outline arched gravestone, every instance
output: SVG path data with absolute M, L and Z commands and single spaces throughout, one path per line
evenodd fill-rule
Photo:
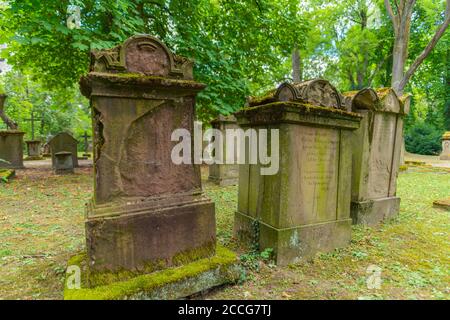
M 252 245 L 257 244 L 261 250 L 273 247 L 277 264 L 284 265 L 309 257 L 320 251 L 327 251 L 347 245 L 350 241 L 351 233 L 350 205 L 351 199 L 351 132 L 359 127 L 361 116 L 347 111 L 340 94 L 329 82 L 320 79 L 291 84 L 284 84 L 260 98 L 251 98 L 248 102 L 248 107 L 234 114 L 243 129 L 279 129 L 279 171 L 274 175 L 261 175 L 259 164 L 240 165 L 239 181 L 238 210 L 235 217 L 235 236 L 243 242 Z M 251 141 L 247 146 L 246 158 L 250 158 L 248 146 L 257 142 Z
M 56 163 L 56 158 L 55 154 L 61 152 L 68 152 L 72 153 L 72 162 L 74 167 L 78 167 L 77 147 L 78 141 L 70 134 L 65 132 L 61 132 L 56 135 L 50 139 L 49 143 L 52 159 L 52 165 L 55 170 Z
M 196 95 L 206 86 L 193 80 L 192 71 L 193 64 L 190 60 L 174 55 L 162 42 L 150 36 L 140 35 L 131 38 L 114 49 L 92 53 L 91 72 L 80 80 L 81 90 L 91 101 L 93 119 L 94 175 L 94 195 L 87 208 L 86 231 L 89 272 L 89 285 L 97 286 L 96 275 L 106 274 L 114 280 L 121 280 L 140 273 L 152 275 L 154 271 L 181 265 L 180 272 L 184 272 L 183 266 L 201 259 L 213 261 L 217 258 L 216 249 L 215 218 L 214 204 L 202 191 L 200 169 L 196 164 L 174 164 L 171 158 L 172 148 L 180 142 L 170 140 L 174 130 L 183 129 L 193 133 Z M 205 261 L 205 267 L 211 276 L 208 281 L 196 283 L 193 277 L 205 277 L 200 271 L 185 277 L 196 284 L 180 290 L 173 289 L 164 293 L 163 297 L 181 297 L 226 282 L 224 275 L 228 267 L 210 269 Z M 145 297 L 153 297 L 152 293 L 146 292 Z
M 397 178 L 399 170 L 401 152 L 403 137 L 403 117 L 409 112 L 410 96 L 399 99 L 393 89 L 385 88 L 380 90 L 364 89 L 358 92 L 344 94 L 353 111 L 362 116 L 361 127 L 352 134 L 353 155 L 352 188 L 352 218 L 354 223 L 374 225 L 389 218 L 395 217 L 399 213 L 400 198 L 396 197 Z

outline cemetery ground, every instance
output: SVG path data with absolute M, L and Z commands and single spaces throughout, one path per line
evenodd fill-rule
M 270 251 L 259 254 L 245 252 L 238 248 L 232 238 L 233 221 L 237 198 L 237 186 L 219 187 L 207 181 L 207 169 L 203 171 L 203 185 L 206 192 L 216 204 L 217 234 L 219 242 L 240 253 L 242 262 L 247 267 L 241 276 L 241 283 L 216 289 L 202 297 L 212 299 L 441 299 L 450 299 L 450 218 L 450 212 L 432 206 L 433 200 L 450 197 L 450 169 L 444 168 L 414 166 L 399 175 L 398 194 L 401 198 L 401 209 L 399 217 L 376 228 L 354 227 L 350 246 L 325 254 L 319 254 L 312 260 L 285 267 L 275 267 L 270 262 Z M 62 299 L 63 280 L 67 259 L 83 249 L 85 241 L 84 219 L 84 205 L 92 193 L 92 168 L 88 166 L 78 168 L 75 175 L 57 176 L 47 167 L 36 165 L 33 169 L 17 170 L 16 177 L 7 184 L 0 184 L 0 299 Z M 366 282 L 368 276 L 367 268 L 372 265 L 381 267 L 381 289 L 368 289 Z

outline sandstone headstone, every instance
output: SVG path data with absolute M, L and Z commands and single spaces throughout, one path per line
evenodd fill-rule
M 54 169 L 56 164 L 56 159 L 55 154 L 61 152 L 70 152 L 72 155 L 72 159 L 74 167 L 78 167 L 77 147 L 78 141 L 70 134 L 65 132 L 61 132 L 54 136 L 48 143 L 50 147 L 52 158 L 52 165 Z
M 23 161 L 23 137 L 25 133 L 21 131 L 15 130 L 8 130 L 4 131 L 0 131 L 0 159 L 8 161 L 11 165 L 5 165 L 6 168 L 19 169 L 24 168 Z
M 450 160 L 450 131 L 448 131 L 443 135 L 442 140 L 442 152 L 440 156 L 440 159 L 443 160 Z
M 27 146 L 27 155 L 29 156 L 26 158 L 30 160 L 35 159 L 40 159 L 41 157 L 41 153 L 40 155 L 41 149 L 41 141 L 39 140 L 31 140 L 29 141 L 25 141 Z
M 375 225 L 386 219 L 394 217 L 399 213 L 400 198 L 396 197 L 397 178 L 399 169 L 403 138 L 403 118 L 409 111 L 409 96 L 399 99 L 392 89 L 384 88 L 376 91 L 371 89 L 364 89 L 356 93 L 345 94 L 351 97 L 351 108 L 363 117 L 360 128 L 352 133 L 353 158 L 352 187 L 352 216 L 353 222 L 369 225 Z
M 192 164 L 175 165 L 171 159 L 172 148 L 179 142 L 171 142 L 171 134 L 176 129 L 185 129 L 192 134 L 195 109 L 195 97 L 206 85 L 193 81 L 192 70 L 193 64 L 190 60 L 174 55 L 165 45 L 155 38 L 143 35 L 132 37 L 116 48 L 93 53 L 90 73 L 81 79 L 81 90 L 91 101 L 93 119 L 94 169 L 94 196 L 88 206 L 86 224 L 88 261 L 91 273 L 126 271 L 147 273 L 168 267 L 182 265 L 200 259 L 214 256 L 216 244 L 214 204 L 203 194 L 199 166 Z
M 221 186 L 238 185 L 239 169 L 239 164 L 216 164 L 216 163 L 209 166 L 209 180 L 213 181 Z M 231 130 L 239 128 L 235 117 L 231 115 L 229 116 L 220 116 L 211 122 L 212 128 L 219 130 L 222 134 L 221 136 L 222 138 L 226 136 L 226 130 L 231 129 Z M 223 139 L 222 145 L 223 147 L 223 160 L 225 160 L 226 148 L 226 139 Z M 236 160 L 237 147 L 235 147 L 235 158 Z
M 62 175 L 65 174 L 70 174 L 74 173 L 74 169 L 72 153 L 70 152 L 63 151 L 61 152 L 55 153 L 55 167 L 54 169 L 56 174 Z
M 302 258 L 307 258 L 319 251 L 328 251 L 348 244 L 351 237 L 350 203 L 351 199 L 351 132 L 359 127 L 360 116 L 345 110 L 342 97 L 330 83 L 324 80 L 314 80 L 293 84 L 284 84 L 261 99 L 251 99 L 248 104 L 252 107 L 235 113 L 239 125 L 244 129 L 252 128 L 261 129 L 279 129 L 279 172 L 274 175 L 261 175 L 260 165 L 240 165 L 238 208 L 235 218 L 235 234 L 238 239 L 261 250 L 268 248 L 274 249 L 276 262 L 282 265 L 294 262 Z

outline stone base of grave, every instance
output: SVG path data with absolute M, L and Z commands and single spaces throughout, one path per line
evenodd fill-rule
M 35 161 L 44 160 L 44 157 L 40 156 L 28 156 L 23 160 L 26 161 Z
M 210 176 L 209 175 L 208 180 L 222 187 L 230 186 L 234 185 L 238 185 L 239 178 L 220 178 L 212 176 Z
M 446 198 L 448 199 L 437 200 L 433 202 L 433 206 L 438 208 L 445 209 L 449 211 L 450 211 L 450 198 Z
M 91 269 L 98 271 L 139 270 L 147 273 L 173 266 L 182 265 L 198 259 L 214 256 L 216 239 L 215 228 L 215 214 L 214 203 L 204 195 L 185 195 L 137 200 L 130 200 L 122 205 L 95 205 L 91 202 L 87 208 L 86 232 L 87 248 Z
M 235 227 L 234 234 L 241 242 L 250 246 L 259 238 L 258 244 L 261 251 L 267 248 L 272 248 L 274 251 L 276 264 L 281 266 L 299 262 L 303 259 L 309 259 L 319 252 L 328 252 L 338 248 L 347 246 L 350 242 L 351 238 L 351 219 L 346 219 L 282 229 L 278 229 L 263 223 L 253 218 L 236 211 L 235 220 Z
M 125 281 L 113 282 L 109 282 L 93 287 L 88 287 L 89 279 L 89 272 L 87 266 L 87 261 L 85 253 L 78 255 L 69 260 L 65 283 L 64 296 L 64 300 L 151 300 L 178 299 L 188 297 L 222 285 L 235 283 L 239 280 L 241 273 L 241 269 L 236 254 L 229 250 L 220 246 L 217 246 L 215 255 L 209 258 L 201 259 L 179 267 L 170 268 L 148 274 L 138 275 Z M 75 283 L 72 278 L 76 271 L 78 266 L 81 277 L 81 288 L 74 288 L 73 284 Z M 110 278 L 114 278 L 115 274 L 111 274 Z
M 54 169 L 55 174 L 58 175 L 69 175 L 74 174 L 74 169 L 72 168 L 70 169 Z
M 370 226 L 376 225 L 386 220 L 393 218 L 397 216 L 399 212 L 400 202 L 400 198 L 396 197 L 385 198 L 372 200 L 361 202 L 351 202 L 351 216 L 354 224 L 362 224 Z

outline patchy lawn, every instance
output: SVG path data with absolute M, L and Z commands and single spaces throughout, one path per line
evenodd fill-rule
M 400 218 L 373 229 L 354 227 L 353 240 L 349 247 L 326 254 L 317 255 L 314 260 L 282 268 L 273 266 L 266 258 L 251 254 L 243 254 L 247 270 L 242 276 L 244 283 L 215 290 L 207 298 L 240 299 L 423 299 L 431 298 L 450 299 L 450 212 L 432 207 L 432 201 L 450 196 L 450 175 L 448 171 L 416 168 L 400 175 L 398 193 L 402 199 Z M 91 169 L 78 169 L 75 176 L 54 176 L 49 169 L 17 171 L 17 177 L 8 184 L 0 184 L 0 299 L 61 299 L 65 264 L 70 256 L 84 248 L 84 204 L 88 199 L 92 190 Z M 216 203 L 218 241 L 233 249 L 238 249 L 232 238 L 233 217 L 236 206 L 237 186 L 221 188 L 205 181 L 204 186 L 207 193 Z M 367 268 L 373 264 L 381 269 L 382 288 L 370 291 L 367 286 Z

